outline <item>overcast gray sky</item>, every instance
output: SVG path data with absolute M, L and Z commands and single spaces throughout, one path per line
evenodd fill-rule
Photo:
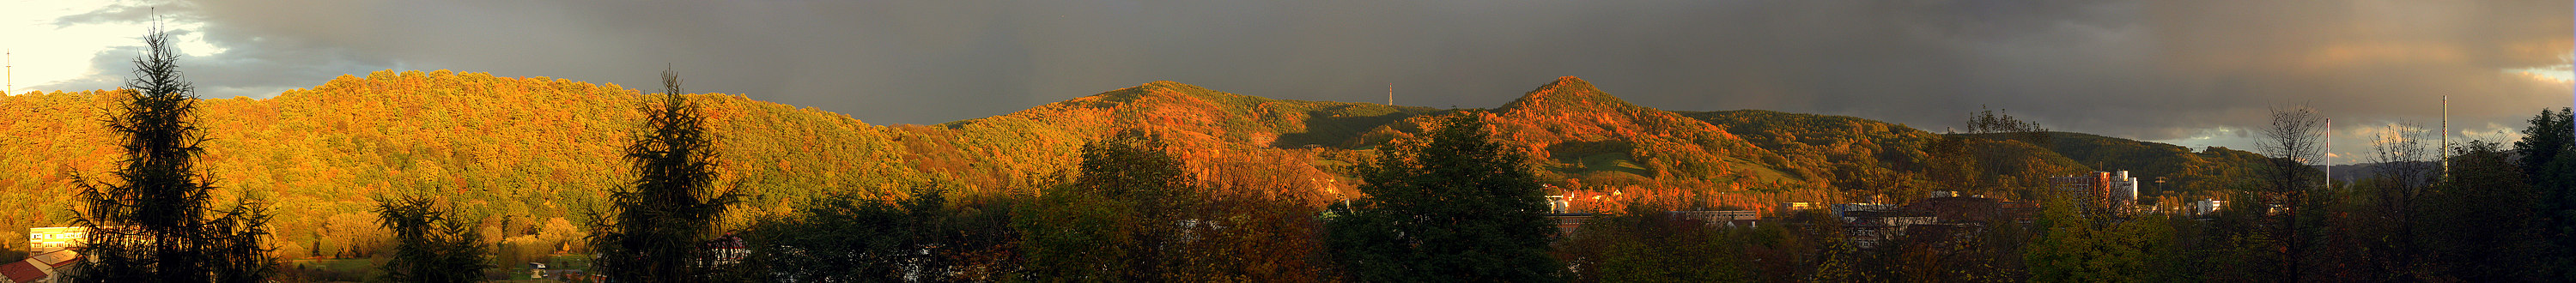
M 2359 145 L 2368 129 L 2401 120 L 2436 125 L 2440 95 L 2452 95 L 2456 133 L 2500 140 L 2543 107 L 2564 107 L 2575 101 L 2566 82 L 2573 8 L 2568 1 L 1836 1 L 1494 1 L 837 1 L 208 0 L 103 3 L 45 19 L 42 30 L 128 25 L 144 21 L 150 6 L 204 47 L 181 63 L 209 97 L 269 97 L 284 89 L 317 85 L 335 76 L 389 69 L 488 72 L 502 76 L 545 76 L 633 86 L 653 86 L 666 63 L 677 67 L 695 92 L 721 92 L 842 113 L 876 124 L 924 124 L 983 117 L 1157 80 L 1177 81 L 1235 93 L 1284 99 L 1377 102 L 1392 82 L 1404 106 L 1492 108 L 1558 76 L 1579 76 L 1632 103 L 1669 110 L 1756 109 L 1846 115 L 1903 123 L 1938 132 L 1982 106 L 2005 109 L 2054 129 L 2193 145 L 2252 148 L 2235 135 L 2262 123 L 2266 107 L 2303 102 L 2337 119 L 2337 144 Z M 81 55 L 80 77 L 31 84 L 36 89 L 112 88 L 134 54 L 130 41 Z M 2334 152 L 2348 156 L 2365 152 L 2348 145 Z

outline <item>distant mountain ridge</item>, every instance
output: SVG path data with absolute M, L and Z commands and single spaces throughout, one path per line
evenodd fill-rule
M 2182 146 L 2071 132 L 2049 132 L 2047 149 L 2079 163 L 2101 170 L 2130 170 L 2133 176 L 2145 176 L 2145 182 L 2152 182 L 2154 177 L 2167 177 L 2169 189 L 2191 191 L 2210 191 L 2247 186 L 2237 180 L 2254 180 L 2260 176 L 2259 167 L 2267 158 L 2255 153 L 2221 147 L 2210 147 L 2196 152 Z M 1964 136 L 1995 139 L 2006 138 L 1998 134 Z M 2154 189 L 2155 184 L 2147 184 L 2143 189 Z
M 841 114 L 720 94 L 689 95 L 705 105 L 724 172 L 721 183 L 756 192 L 750 214 L 782 212 L 791 204 L 825 194 L 854 193 L 890 199 L 909 186 L 950 186 L 972 195 L 1022 194 L 1063 182 L 1061 175 L 1079 163 L 1079 147 L 1121 130 L 1155 133 L 1213 191 L 1285 193 L 1320 202 L 1357 195 L 1350 169 L 1375 160 L 1378 146 L 1411 141 L 1446 115 L 1486 115 L 1497 140 L 1520 146 L 1533 157 L 1528 166 L 1559 191 L 1611 196 L 1588 205 L 1603 212 L 1634 204 L 1675 208 L 1764 207 L 1784 201 L 1840 201 L 1873 194 L 1908 194 L 1927 186 L 1921 173 L 1927 142 L 1950 138 L 1977 138 L 1995 164 L 2029 164 L 2010 174 L 2058 174 L 2133 165 L 2141 172 L 2228 172 L 2242 152 L 2193 153 L 2100 136 L 2062 138 L 2047 149 L 2009 140 L 1933 134 L 1902 125 L 1857 118 L 1750 110 L 1701 112 L 1660 110 L 1628 103 L 1577 77 L 1561 77 L 1494 109 L 1440 109 L 1365 103 L 1269 99 L 1161 80 L 996 116 L 929 125 L 871 125 Z M 621 87 L 547 78 L 512 78 L 444 71 L 377 72 L 336 78 L 313 88 L 291 90 L 273 99 L 203 99 L 199 117 L 212 139 L 203 167 L 229 195 L 244 192 L 279 202 L 280 254 L 330 256 L 362 252 L 373 225 L 366 211 L 376 196 L 395 193 L 436 194 L 487 220 L 493 235 L 519 235 L 573 218 L 629 178 L 619 153 L 642 117 L 643 94 Z M 0 205 L 40 209 L 0 211 L 0 239 L 36 227 L 68 224 L 73 175 L 100 179 L 117 158 L 107 131 L 97 123 L 119 93 L 91 90 L 0 97 L 0 179 Z

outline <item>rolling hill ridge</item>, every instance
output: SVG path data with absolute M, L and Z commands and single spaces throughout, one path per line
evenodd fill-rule
M 2009 140 L 1927 133 L 1910 127 L 1858 118 L 1751 110 L 1706 112 L 1668 111 L 1630 104 L 1576 77 L 1562 77 L 1493 109 L 1441 109 L 1362 103 L 1273 99 L 1218 91 L 1176 82 L 1152 82 L 995 116 L 931 125 L 871 125 L 845 115 L 721 94 L 690 94 L 702 105 L 717 143 L 723 183 L 755 194 L 750 214 L 784 212 L 790 204 L 828 194 L 861 194 L 890 199 L 909 186 L 952 186 L 970 195 L 1022 194 L 1063 182 L 1062 173 L 1078 165 L 1081 145 L 1124 130 L 1146 131 L 1162 137 L 1209 190 L 1285 193 L 1320 202 L 1356 195 L 1349 169 L 1374 159 L 1378 145 L 1409 141 L 1446 115 L 1485 115 L 1497 139 L 1526 148 L 1533 171 L 1563 192 L 1616 195 L 1599 210 L 1628 205 L 1763 207 L 1781 201 L 1829 201 L 1924 188 L 1925 145 L 1941 139 L 1974 139 L 1990 164 L 2021 164 L 2022 171 L 1990 171 L 1992 175 L 2083 172 L 2088 164 L 2150 168 L 2180 161 L 2170 172 L 2228 172 L 2228 161 L 2189 163 L 2190 158 L 2233 160 L 2242 156 L 2178 151 L 2115 138 L 2064 138 L 2047 148 Z M 540 77 L 514 78 L 441 70 L 345 76 L 268 99 L 202 99 L 198 116 L 211 141 L 201 167 L 227 195 L 249 194 L 277 203 L 279 253 L 292 257 L 326 257 L 366 253 L 374 244 L 373 198 L 390 194 L 431 194 L 448 200 L 483 221 L 485 234 L 527 245 L 559 244 L 567 239 L 531 238 L 580 219 L 606 192 L 631 178 L 619 152 L 640 124 L 644 95 L 623 87 Z M 25 227 L 64 226 L 71 215 L 75 177 L 101 179 L 117 159 L 110 134 L 100 122 L 120 91 L 42 92 L 0 98 L 0 164 L 0 206 L 28 208 L 0 212 L 0 237 L 21 237 Z M 2085 163 L 2089 160 L 2138 160 L 2145 163 Z

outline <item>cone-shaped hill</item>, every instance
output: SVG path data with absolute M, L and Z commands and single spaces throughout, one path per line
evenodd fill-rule
M 1591 112 L 1622 113 L 1653 110 L 1630 104 L 1616 97 L 1601 91 L 1588 82 L 1577 77 L 1565 76 L 1531 91 L 1524 95 L 1495 109 L 1499 111 Z
M 1547 167 L 1567 178 L 1585 179 L 1587 185 L 1611 188 L 1630 186 L 1661 187 L 1715 187 L 1729 190 L 1817 188 L 1821 176 L 1796 174 L 1773 167 L 1778 156 L 1758 148 L 1719 127 L 1668 112 L 1630 104 L 1577 77 L 1562 77 L 1490 112 L 1500 137 L 1532 148 L 1532 155 L 1557 162 Z

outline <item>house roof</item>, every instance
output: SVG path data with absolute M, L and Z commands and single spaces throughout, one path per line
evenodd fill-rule
M 80 263 L 82 258 L 78 253 L 70 250 L 60 250 L 32 256 L 24 260 L 13 262 L 0 266 L 0 277 L 5 277 L 11 282 L 32 282 L 54 276 L 56 270 L 61 270 L 68 266 Z
M 4 265 L 0 265 L 0 277 L 5 277 L 11 282 L 31 282 L 48 277 L 49 274 L 38 268 L 31 262 L 22 260 Z
M 59 250 L 29 257 L 31 260 L 35 260 L 47 265 L 53 269 L 58 269 L 81 262 L 82 257 L 76 252 L 69 250 Z

